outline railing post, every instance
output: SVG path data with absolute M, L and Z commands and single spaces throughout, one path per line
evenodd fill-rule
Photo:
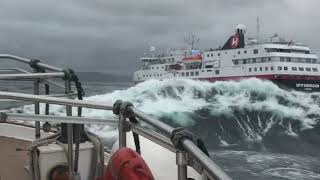
M 125 129 L 126 121 L 126 117 L 124 116 L 124 112 L 122 111 L 120 111 L 119 118 L 119 122 L 118 126 L 119 132 L 119 148 L 126 147 L 126 127 Z
M 176 161 L 178 173 L 178 180 L 187 180 L 187 156 L 186 158 L 187 154 L 186 153 L 181 151 L 177 151 L 176 154 Z
M 73 151 L 73 124 L 69 123 L 68 122 L 67 127 L 68 151 L 68 161 L 69 173 L 70 179 L 74 173 L 74 168 Z M 69 80 L 65 80 L 65 93 L 67 94 L 71 92 L 71 82 Z M 66 109 L 66 115 L 68 116 L 72 116 L 72 106 L 68 106 L 67 104 Z
M 40 93 L 39 86 L 40 82 L 39 79 L 35 79 L 37 80 L 34 80 L 34 95 L 39 95 Z M 40 123 L 39 121 L 35 121 L 35 135 L 36 139 L 40 138 Z M 38 101 L 34 103 L 34 108 L 35 114 L 40 114 L 40 105 L 39 101 Z

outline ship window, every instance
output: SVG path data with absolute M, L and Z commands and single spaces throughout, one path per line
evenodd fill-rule
M 307 57 L 306 62 L 307 63 L 311 63 L 311 59 L 308 59 Z
M 252 68 L 249 68 L 249 72 L 253 71 L 252 70 Z
M 158 65 L 157 68 L 158 70 Z
M 297 71 L 297 67 L 292 67 L 292 71 Z
M 220 56 L 220 53 L 218 53 L 218 56 Z
M 278 66 L 278 70 L 281 71 L 282 69 L 282 67 L 280 66 Z
M 317 60 L 316 59 L 312 59 L 312 63 L 315 64 L 316 64 Z
M 246 64 L 246 59 L 243 59 L 243 64 Z
M 162 76 L 162 74 L 159 75 Z
M 311 68 L 305 68 L 307 69 L 305 70 L 310 72 L 311 70 Z
M 316 68 L 312 68 L 313 73 L 314 72 L 318 72 L 318 69 Z
M 258 49 L 255 49 L 253 50 L 254 54 L 258 54 Z
M 260 67 L 260 71 L 264 70 L 262 69 L 264 68 Z
M 225 52 L 225 54 L 228 54 L 228 52 Z
M 253 63 L 256 63 L 256 58 L 251 59 L 253 60 Z
M 263 63 L 267 61 L 266 60 L 263 56 L 261 59 L 262 64 Z
M 240 51 L 238 51 L 238 54 L 240 54 Z
M 302 67 L 297 68 L 300 70 L 298 71 L 304 71 L 304 68 Z
M 215 74 L 219 75 L 217 74 L 219 74 L 219 70 L 215 70 Z
M 247 50 L 244 50 L 244 54 L 247 54 Z
M 291 58 L 288 57 L 287 60 L 287 62 L 291 62 Z
M 280 57 L 280 62 L 284 62 L 284 57 Z
M 238 64 L 238 60 L 234 60 L 234 64 L 237 65 Z
M 152 69 L 154 68 L 152 67 L 151 67 Z
M 209 54 L 207 54 L 207 57 L 209 57 Z
M 257 68 L 255 66 L 254 71 L 257 71 Z
M 211 54 L 211 57 L 213 57 L 213 54 Z
M 268 57 L 268 61 L 271 61 L 271 57 Z
M 284 67 L 284 70 L 287 71 L 288 69 L 288 67 Z
M 204 70 L 201 71 L 204 72 Z
M 268 71 L 268 67 L 265 67 L 265 71 Z
M 186 73 L 182 72 L 181 75 L 184 76 L 185 74 Z
M 186 76 L 189 76 L 189 72 L 186 72 Z
M 212 70 L 207 70 L 207 72 L 212 72 Z
M 270 70 L 273 71 L 274 69 L 273 65 L 272 67 L 271 65 Z
M 194 76 L 194 72 L 190 72 L 190 76 Z
M 199 74 L 198 70 L 197 72 L 196 70 L 195 75 L 198 76 Z

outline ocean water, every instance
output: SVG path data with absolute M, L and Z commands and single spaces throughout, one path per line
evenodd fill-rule
M 146 112 L 175 127 L 180 126 L 186 127 L 199 137 L 204 140 L 210 152 L 211 158 L 235 179 L 246 180 L 311 180 L 320 179 L 320 93 L 306 93 L 282 90 L 271 82 L 254 79 L 250 79 L 239 82 L 220 82 L 212 83 L 190 80 L 168 80 L 162 81 L 152 80 L 135 85 L 128 83 L 84 83 L 84 87 L 87 92 L 85 100 L 103 103 L 109 103 L 119 99 L 132 102 L 134 106 Z M 106 139 L 116 138 L 117 133 L 114 127 L 87 126 L 89 130 Z M 110 112 L 87 109 L 83 109 L 83 116 L 113 119 L 117 118 Z M 33 105 L 22 105 L 24 106 L 6 108 L 6 111 L 32 113 Z M 51 106 L 50 114 L 65 115 L 65 109 L 60 106 Z

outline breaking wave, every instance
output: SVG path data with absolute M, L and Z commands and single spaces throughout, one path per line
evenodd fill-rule
M 305 93 L 293 91 L 288 91 L 281 89 L 271 82 L 257 79 L 250 79 L 239 82 L 219 82 L 213 83 L 191 80 L 175 79 L 177 80 L 166 80 L 162 81 L 154 80 L 147 81 L 136 85 L 125 90 L 117 90 L 111 93 L 93 96 L 86 98 L 86 100 L 98 102 L 102 103 L 107 102 L 113 102 L 119 99 L 132 102 L 137 107 L 143 111 L 153 115 L 174 126 L 186 126 L 206 141 L 210 148 L 245 149 L 315 155 L 319 155 L 320 143 L 320 125 L 319 121 L 320 115 L 319 106 L 320 98 L 320 93 Z M 107 112 L 95 110 L 84 109 L 84 116 L 110 118 L 115 118 L 111 112 Z M 65 114 L 63 108 L 59 106 L 52 106 L 51 114 Z M 33 112 L 33 106 L 25 106 L 11 111 Z M 97 133 L 103 133 L 107 136 L 105 128 L 92 127 L 91 129 Z

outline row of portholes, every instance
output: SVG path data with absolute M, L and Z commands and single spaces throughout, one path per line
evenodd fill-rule
M 305 67 L 307 68 L 301 67 L 291 67 L 291 70 L 294 71 L 303 71 L 312 72 L 310 71 L 314 72 L 318 72 L 318 69 L 317 68 L 313 68 Z M 264 67 L 259 67 L 259 71 L 269 71 L 267 70 L 273 71 L 274 69 L 274 68 L 272 65 L 270 68 L 266 66 L 267 67 L 262 68 Z M 283 71 L 281 70 L 287 71 L 290 69 L 286 66 L 278 66 L 278 71 Z M 248 68 L 248 69 L 249 72 L 256 71 L 254 72 L 258 71 L 258 67 L 253 67 L 255 68 Z
M 143 75 L 143 77 L 159 77 L 163 75 L 161 74 L 152 74 L 154 75 L 151 74 L 149 75 Z
M 258 54 L 258 49 L 254 49 L 253 52 L 253 54 Z M 210 57 L 211 54 L 211 58 L 212 57 L 215 55 L 213 53 L 209 54 L 207 54 L 207 57 Z M 243 53 L 246 54 L 247 54 L 247 50 L 244 50 Z M 241 54 L 241 51 L 236 52 L 239 54 Z M 217 56 L 220 56 L 220 53 L 217 53 Z M 225 51 L 225 54 L 227 54 L 227 51 Z
M 189 72 L 182 72 L 180 73 L 181 77 L 195 76 L 199 76 L 199 71 L 191 71 Z M 154 77 L 162 77 L 163 74 L 151 74 L 147 75 L 142 75 L 143 78 Z M 216 70 L 213 72 L 217 75 L 221 74 L 220 73 L 220 70 Z M 177 72 L 172 74 L 175 76 L 177 76 L 180 74 Z M 207 72 L 211 72 L 213 70 L 207 70 Z M 137 75 L 138 77 L 138 79 L 140 79 L 139 75 Z M 203 71 L 204 73 L 204 70 Z

